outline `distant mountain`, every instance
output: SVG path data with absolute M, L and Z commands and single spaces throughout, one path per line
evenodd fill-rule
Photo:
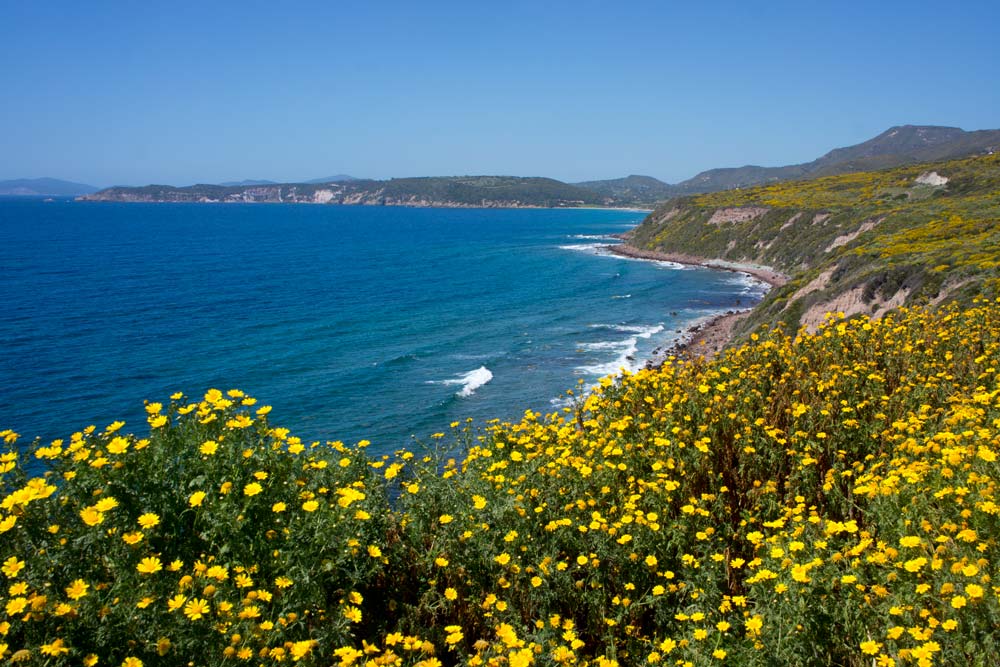
M 346 182 L 362 180 L 349 175 L 340 174 L 333 176 L 309 180 L 303 182 L 310 184 L 318 184 L 340 182 Z
M 50 178 L 39 178 L 35 179 L 20 179 L 0 181 L 0 195 L 43 196 L 79 196 L 97 192 L 99 188 L 89 185 Z
M 708 170 L 676 185 L 680 194 L 702 193 L 788 180 L 801 179 L 888 168 L 932 161 L 947 160 L 992 152 L 1000 150 L 1000 130 L 984 130 L 969 132 L 954 127 L 902 125 L 890 128 L 878 136 L 856 145 L 832 150 L 821 157 L 809 163 L 776 167 L 749 166 Z
M 893 127 L 864 143 L 832 150 L 809 163 L 774 167 L 748 166 L 707 170 L 673 186 L 650 176 L 632 175 L 623 178 L 570 184 L 552 179 L 503 176 L 425 177 L 384 180 L 358 179 L 344 174 L 298 183 L 279 184 L 268 181 L 246 181 L 216 185 L 197 185 L 182 188 L 154 185 L 137 188 L 110 188 L 81 199 L 124 201 L 291 202 L 385 205 L 491 207 L 650 206 L 673 197 L 748 187 L 756 185 L 896 167 L 912 164 L 953 159 L 1000 151 L 1000 130 L 965 131 L 954 127 L 905 125 Z
M 667 199 L 679 193 L 677 187 L 666 183 L 653 177 L 640 175 L 631 175 L 624 178 L 573 183 L 574 186 L 591 190 L 606 197 L 624 201 L 653 203 Z
M 240 181 L 221 182 L 219 185 L 227 187 L 242 186 L 269 185 L 274 185 L 278 182 L 267 180 L 261 180 L 248 179 Z
M 613 205 L 618 203 L 592 191 L 547 178 L 499 176 L 397 178 L 385 181 L 357 180 L 334 182 L 239 186 L 201 185 L 182 187 L 155 185 L 140 187 L 113 187 L 79 198 L 85 201 L 247 203 L 253 202 L 420 206 L 425 207 L 563 207 Z

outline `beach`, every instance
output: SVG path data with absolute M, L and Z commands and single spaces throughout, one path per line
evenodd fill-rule
M 737 311 L 728 311 L 692 325 L 677 343 L 655 355 L 649 362 L 649 366 L 659 366 L 670 356 L 692 359 L 700 357 L 711 359 L 731 341 L 736 325 L 748 316 L 752 309 Z M 604 246 L 608 251 L 619 256 L 652 261 L 664 261 L 710 268 L 747 274 L 773 287 L 781 287 L 789 281 L 787 276 L 769 267 L 701 257 L 680 253 L 669 253 L 638 248 L 623 243 Z

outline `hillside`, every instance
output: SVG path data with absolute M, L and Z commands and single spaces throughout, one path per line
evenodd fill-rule
M 0 431 L 11 450 L 0 457 L 0 555 L 7 584 L 0 652 L 19 664 L 41 654 L 53 665 L 231 664 L 386 665 L 397 667 L 572 665 L 599 667 L 730 664 L 744 666 L 988 665 L 998 649 L 1000 500 L 996 486 L 1000 453 L 1000 305 L 980 303 L 968 310 L 910 311 L 878 321 L 838 322 L 796 341 L 774 330 L 710 363 L 681 363 L 604 381 L 566 411 L 544 417 L 530 411 L 517 423 L 493 423 L 482 433 L 455 423 L 434 450 L 370 458 L 366 443 L 306 443 L 270 421 L 270 409 L 237 389 L 146 404 L 148 433 L 129 435 L 121 421 L 18 453 L 16 432 Z
M 878 136 L 856 145 L 834 149 L 823 156 L 808 163 L 775 167 L 748 166 L 707 170 L 674 186 L 677 194 L 696 194 L 796 179 L 811 178 L 879 169 L 931 161 L 945 160 L 1000 151 L 1000 130 L 985 130 L 969 132 L 952 127 L 903 125 L 890 128 Z
M 608 198 L 639 203 L 654 203 L 668 199 L 680 193 L 677 187 L 666 183 L 650 176 L 631 175 L 624 178 L 616 179 L 580 182 L 572 184 L 578 187 L 594 191 Z
M 784 322 L 795 329 L 802 324 L 815 329 L 827 311 L 878 316 L 901 305 L 941 303 L 954 300 L 967 303 L 973 294 L 996 292 L 1000 252 L 1000 155 L 979 157 L 699 195 L 676 199 L 657 208 L 629 236 L 629 244 L 642 249 L 691 255 L 773 267 L 792 277 L 785 286 L 772 290 L 743 327 L 743 333 L 762 323 Z
M 1000 130 L 985 130 L 969 132 L 954 127 L 904 125 L 890 128 L 876 137 L 852 146 L 834 149 L 811 162 L 777 167 L 746 166 L 710 169 L 676 184 L 669 184 L 651 177 L 634 175 L 618 179 L 581 182 L 574 185 L 592 190 L 606 197 L 648 205 L 680 196 L 749 187 L 756 185 L 881 169 L 924 162 L 944 160 L 1000 152 Z
M 553 179 L 500 176 L 468 176 L 464 177 L 440 177 L 398 178 L 385 181 L 369 180 L 344 180 L 335 182 L 242 186 L 199 185 L 184 187 L 153 185 L 141 187 L 113 187 L 79 199 L 85 201 L 242 203 L 295 203 L 461 207 L 569 207 L 587 205 L 613 205 L 617 202 L 591 191 L 566 184 Z
M 7 196 L 76 196 L 89 194 L 98 191 L 97 187 L 51 178 L 39 178 L 35 179 L 20 179 L 0 181 L 0 195 Z

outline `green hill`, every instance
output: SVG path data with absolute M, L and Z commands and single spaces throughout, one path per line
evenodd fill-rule
M 606 197 L 625 202 L 652 204 L 668 199 L 680 193 L 679 188 L 649 176 L 631 175 L 625 178 L 574 183 L 578 187 L 594 191 Z
M 619 202 L 591 191 L 548 178 L 499 176 L 397 178 L 384 181 L 356 179 L 317 183 L 245 185 L 227 186 L 202 184 L 185 187 L 154 185 L 139 187 L 113 187 L 79 198 L 85 201 L 241 203 L 295 203 L 461 207 L 564 207 L 604 205 L 615 205 Z
M 674 186 L 677 194 L 692 194 L 747 187 L 796 179 L 812 178 L 887 168 L 897 166 L 1000 152 L 1000 130 L 985 130 L 969 132 L 953 127 L 904 125 L 890 128 L 878 136 L 856 145 L 832 150 L 823 156 L 808 163 L 776 167 L 748 166 L 707 170 Z
M 984 130 L 969 132 L 954 127 L 902 125 L 890 128 L 876 137 L 856 145 L 835 149 L 808 163 L 774 167 L 748 166 L 710 169 L 676 184 L 669 184 L 648 176 L 631 176 L 619 179 L 582 182 L 576 185 L 625 202 L 648 205 L 687 195 L 750 187 L 757 185 L 881 169 L 924 162 L 944 160 L 1000 152 L 1000 130 Z
M 955 299 L 967 304 L 973 295 L 996 292 L 1000 246 L 1000 154 L 980 157 L 787 183 L 680 198 L 658 207 L 629 237 L 635 247 L 774 267 L 792 277 L 788 284 L 771 292 L 743 327 L 744 333 L 763 322 L 816 327 L 827 311 L 877 315 L 900 305 L 944 303 Z

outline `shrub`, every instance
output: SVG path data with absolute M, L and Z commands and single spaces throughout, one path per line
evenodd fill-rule
M 167 408 L 149 403 L 149 436 L 122 435 L 119 423 L 29 450 L 49 467 L 33 478 L 12 431 L 1 432 L 13 448 L 2 457 L 2 488 L 3 656 L 54 664 L 394 664 L 546 665 L 677 664 L 801 665 L 988 664 L 996 653 L 1000 587 L 996 586 L 1000 396 L 1000 306 L 980 301 L 969 309 L 905 310 L 880 320 L 832 320 L 814 335 L 765 332 L 711 362 L 669 363 L 662 368 L 605 379 L 566 413 L 543 416 L 530 411 L 517 423 L 492 423 L 481 433 L 456 425 L 441 454 L 367 456 L 366 444 L 306 444 L 268 422 L 267 410 L 242 393 L 210 391 L 198 402 L 176 394 Z

